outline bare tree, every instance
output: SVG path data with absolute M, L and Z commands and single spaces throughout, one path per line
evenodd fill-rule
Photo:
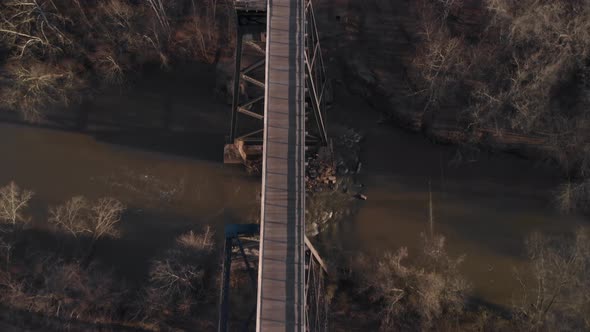
M 590 307 L 590 280 L 588 276 L 590 272 L 590 229 L 579 228 L 573 236 L 545 236 L 538 233 L 532 234 L 527 240 L 527 247 L 531 264 L 530 275 L 524 276 L 518 272 L 516 276 L 523 290 L 520 297 L 515 304 L 515 310 L 518 316 L 529 330 L 590 330 L 590 318 L 588 314 Z M 528 280 L 534 281 L 530 284 Z
M 50 215 L 49 222 L 56 225 L 75 237 L 77 237 L 81 234 L 85 233 L 89 231 L 87 226 L 86 215 L 88 209 L 89 203 L 83 196 L 77 196 L 72 198 L 62 205 L 50 208 Z
M 424 235 L 424 248 L 415 265 L 410 265 L 406 263 L 409 254 L 407 248 L 401 248 L 397 251 L 387 253 L 377 262 L 375 270 L 370 273 L 363 273 L 365 285 L 375 303 L 379 303 L 382 308 L 382 330 L 389 330 L 393 328 L 402 329 L 420 326 L 425 329 L 430 328 L 434 322 L 443 317 L 450 322 L 460 316 L 464 306 L 466 293 L 469 286 L 459 272 L 458 268 L 464 258 L 452 258 L 445 252 L 444 237 L 436 235 L 428 236 Z M 366 259 L 362 259 L 365 270 Z
M 100 198 L 91 208 L 92 213 L 89 226 L 95 240 L 104 236 L 110 236 L 114 237 L 118 235 L 118 232 L 115 226 L 119 223 L 122 212 L 125 210 L 125 206 L 118 200 L 111 198 Z
M 162 257 L 153 261 L 149 276 L 149 284 L 146 288 L 146 297 L 142 306 L 146 316 L 154 318 L 164 311 L 182 314 L 187 314 L 204 293 L 207 276 L 207 261 L 213 249 L 213 233 L 208 226 L 203 233 L 196 233 L 192 231 L 179 236 L 176 242 L 176 246 L 171 249 Z
M 29 221 L 22 213 L 27 206 L 34 193 L 32 191 L 21 189 L 15 182 L 10 182 L 9 184 L 1 188 L 0 189 L 0 221 L 11 224 L 12 226 L 16 226 L 18 224 L 23 224 Z
M 87 234 L 92 237 L 93 242 L 103 237 L 114 237 L 118 236 L 119 232 L 116 226 L 120 221 L 121 216 L 125 208 L 124 204 L 113 198 L 101 198 L 94 202 L 90 202 L 83 197 L 78 196 L 69 200 L 64 204 L 50 209 L 50 216 L 49 221 L 59 228 L 76 237 L 83 234 Z
M 16 47 L 15 55 L 19 58 L 30 55 L 37 54 L 43 55 L 48 54 L 54 55 L 58 53 L 63 53 L 65 47 L 69 46 L 73 43 L 68 36 L 64 33 L 65 25 L 68 20 L 52 1 L 30 0 L 13 0 L 6 1 L 0 5 L 0 38 L 10 40 Z
M 460 38 L 452 35 L 445 21 L 449 11 L 457 1 L 437 0 L 433 3 L 442 5 L 443 9 L 436 9 L 431 0 L 423 0 L 418 29 L 422 42 L 418 44 L 417 52 L 412 64 L 419 77 L 417 81 L 420 90 L 415 93 L 426 97 L 425 109 L 440 107 L 441 101 L 451 99 L 453 88 L 465 78 L 469 65 L 470 60 L 466 51 L 465 42 Z
M 0 92 L 4 105 L 11 109 L 19 110 L 27 121 L 37 121 L 42 118 L 44 112 L 48 106 L 57 105 L 68 105 L 72 100 L 76 100 L 79 96 L 83 83 L 78 79 L 73 71 L 67 68 L 58 67 L 42 62 L 33 60 L 25 61 L 16 60 L 11 62 L 5 66 L 6 72 L 8 79 L 8 83 Z
M 558 208 L 564 213 L 585 212 L 589 210 L 590 198 L 590 180 L 581 180 L 583 181 L 573 182 L 569 181 L 565 184 L 561 185 L 557 192 L 556 199 Z

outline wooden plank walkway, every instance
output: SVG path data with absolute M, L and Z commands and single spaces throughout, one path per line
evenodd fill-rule
M 267 15 L 266 94 L 264 126 L 263 176 L 262 189 L 261 234 L 258 285 L 257 331 L 305 331 L 305 313 L 304 284 L 305 268 L 304 243 L 305 187 L 304 183 L 305 161 L 305 84 L 304 49 L 304 0 L 268 0 Z

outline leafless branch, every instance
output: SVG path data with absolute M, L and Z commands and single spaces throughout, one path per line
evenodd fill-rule
M 0 189 L 0 221 L 3 221 L 15 226 L 19 223 L 25 223 L 29 221 L 22 213 L 27 206 L 34 193 L 31 191 L 21 189 L 15 182 L 10 182 L 9 184 L 1 188 Z

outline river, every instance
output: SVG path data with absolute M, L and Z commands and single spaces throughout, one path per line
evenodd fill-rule
M 5 123 L 0 124 L 0 186 L 12 180 L 36 193 L 29 209 L 35 223 L 43 227 L 49 207 L 76 195 L 92 198 L 112 196 L 123 201 L 129 207 L 122 221 L 123 239 L 100 246 L 96 256 L 129 278 L 142 277 L 147 271 L 149 260 L 170 245 L 176 235 L 189 229 L 211 225 L 221 240 L 224 222 L 254 222 L 258 219 L 260 181 L 235 165 L 223 165 L 223 145 L 229 122 L 229 106 L 215 92 L 215 69 L 208 65 L 173 72 L 148 71 L 128 89 L 113 89 L 104 93 L 92 103 L 89 120 L 90 130 L 86 133 Z M 362 158 L 363 166 L 357 182 L 364 184 L 367 201 L 358 202 L 357 213 L 331 226 L 317 238 L 328 256 L 332 250 L 347 253 L 362 252 L 375 255 L 404 246 L 410 247 L 410 255 L 419 248 L 420 234 L 428 229 L 429 187 L 432 188 L 435 231 L 446 236 L 450 253 L 466 255 L 463 271 L 473 286 L 474 295 L 488 302 L 507 306 L 516 288 L 512 271 L 525 265 L 524 238 L 533 231 L 560 232 L 571 230 L 585 221 L 581 218 L 560 216 L 552 205 L 551 196 L 560 180 L 549 167 L 513 156 L 464 151 L 458 164 L 458 147 L 437 145 L 417 134 L 408 133 L 389 125 L 378 124 L 379 114 L 360 99 L 338 88 L 329 120 L 335 125 L 351 127 L 363 133 Z

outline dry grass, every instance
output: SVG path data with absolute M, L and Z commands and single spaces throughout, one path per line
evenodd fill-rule
M 192 250 L 197 251 L 208 251 L 212 250 L 214 244 L 213 237 L 213 233 L 209 226 L 207 226 L 204 233 L 200 234 L 194 233 L 192 230 L 187 233 L 183 234 L 177 238 L 177 242 L 181 247 Z

